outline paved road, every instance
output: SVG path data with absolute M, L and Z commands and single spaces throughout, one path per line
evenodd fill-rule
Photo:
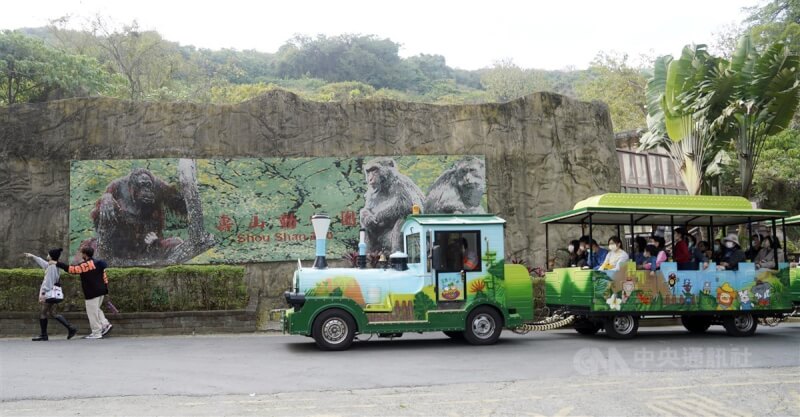
M 42 415 L 42 404 L 48 405 L 47 414 L 80 415 L 181 414 L 257 414 L 290 415 L 299 410 L 304 415 L 488 414 L 573 415 L 643 414 L 652 415 L 800 415 L 800 322 L 759 329 L 754 338 L 728 338 L 720 327 L 713 327 L 707 335 L 692 336 L 678 327 L 645 328 L 635 341 L 612 341 L 601 335 L 583 338 L 569 329 L 521 336 L 505 332 L 499 344 L 491 347 L 467 346 L 435 334 L 413 335 L 390 341 L 381 339 L 356 344 L 346 352 L 321 352 L 305 337 L 264 335 L 114 338 L 99 340 L 55 340 L 38 344 L 25 340 L 0 340 L 0 415 Z

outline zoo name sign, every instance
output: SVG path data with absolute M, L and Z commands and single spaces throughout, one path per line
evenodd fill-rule
M 418 156 L 334 158 L 160 159 L 130 160 L 85 160 L 72 162 L 70 173 L 70 252 L 75 255 L 81 246 L 91 246 L 112 266 L 138 266 L 189 263 L 246 263 L 314 258 L 314 246 L 307 243 L 315 238 L 309 217 L 316 213 L 327 213 L 333 219 L 328 236 L 328 257 L 338 258 L 356 250 L 359 228 L 367 228 L 369 250 L 389 253 L 402 247 L 396 231 L 410 212 L 412 203 L 420 205 L 426 213 L 482 213 L 486 211 L 485 165 L 483 156 L 453 155 L 426 155 Z

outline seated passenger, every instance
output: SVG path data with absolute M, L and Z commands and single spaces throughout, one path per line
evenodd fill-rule
M 778 249 L 779 261 L 781 260 L 782 253 L 780 244 L 777 238 L 770 236 L 765 236 L 761 241 L 761 248 L 756 256 L 754 260 L 755 268 L 759 269 L 763 268 L 768 269 L 776 269 L 777 264 L 775 261 L 775 249 Z
M 724 247 L 722 244 L 721 239 L 715 239 L 712 253 L 711 258 L 715 263 L 719 264 L 722 260 L 725 253 Z
M 579 240 L 572 240 L 568 246 L 568 252 L 569 254 L 566 267 L 574 267 L 578 266 L 580 259 L 583 255 L 579 252 L 580 248 L 580 244 Z
M 643 262 L 641 265 L 641 269 L 651 271 L 655 271 L 658 269 L 657 258 L 658 248 L 653 245 L 647 245 L 644 251 Z
M 628 261 L 629 256 L 622 248 L 622 244 L 621 239 L 617 236 L 612 236 L 608 242 L 608 251 L 604 261 L 597 269 L 607 271 L 618 271 L 624 263 Z
M 674 254 L 673 258 L 676 263 L 687 263 L 691 262 L 691 256 L 688 245 L 687 241 L 687 233 L 685 229 L 681 227 L 674 229 L 675 242 L 674 245 Z
M 462 263 L 464 271 L 472 271 L 476 270 L 480 267 L 480 263 L 479 259 L 474 250 L 470 250 L 466 239 L 462 237 Z
M 738 237 L 736 233 L 731 233 L 723 240 L 726 250 L 718 267 L 717 268 L 721 270 L 728 270 L 737 271 L 739 263 L 745 261 L 745 255 L 739 244 Z
M 756 234 L 752 234 L 750 241 L 750 247 L 744 252 L 746 260 L 753 262 L 755 262 L 755 259 L 761 249 L 761 244 L 763 240 L 763 236 Z
M 698 265 L 702 265 L 702 269 L 706 269 L 708 266 L 709 257 L 710 253 L 709 249 L 709 245 L 707 241 L 700 241 L 694 249 L 692 253 L 693 258 L 693 262 L 697 263 Z
M 599 246 L 596 240 L 591 239 L 587 236 L 583 236 L 580 240 L 581 245 L 587 253 L 587 260 L 584 266 L 586 268 L 593 269 L 597 269 L 605 258 L 607 254 L 607 250 Z
M 656 256 L 656 269 L 660 268 L 661 264 L 662 263 L 667 260 L 667 255 L 664 249 L 665 245 L 665 239 L 660 236 L 652 235 L 649 240 L 649 244 L 655 246 L 657 249 L 657 253 L 652 255 Z
M 643 263 L 645 246 L 647 246 L 647 242 L 645 238 L 641 236 L 637 236 L 634 241 L 635 245 L 634 251 L 631 255 L 632 258 L 638 267 L 640 265 Z

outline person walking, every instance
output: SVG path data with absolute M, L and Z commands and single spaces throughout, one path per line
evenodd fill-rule
M 107 266 L 106 261 L 93 259 L 94 249 L 90 247 L 85 247 L 81 249 L 81 255 L 83 262 L 77 265 L 69 265 L 59 262 L 55 265 L 71 274 L 80 274 L 81 284 L 85 299 L 86 312 L 90 323 L 91 333 L 83 338 L 87 339 L 101 339 L 111 330 L 113 326 L 106 318 L 100 307 L 101 307 L 104 296 L 108 293 L 106 270 Z
M 37 256 L 30 253 L 24 253 L 25 256 L 34 260 L 41 268 L 45 270 L 45 274 L 39 292 L 39 302 L 41 306 L 39 317 L 40 331 L 40 335 L 31 339 L 34 341 L 46 341 L 49 339 L 47 330 L 48 324 L 48 318 L 53 318 L 63 325 L 68 331 L 67 339 L 71 339 L 77 332 L 77 328 L 73 326 L 61 315 L 55 315 L 56 304 L 64 300 L 63 299 L 49 298 L 47 296 L 55 286 L 61 287 L 60 278 L 60 272 L 55 265 L 49 263 L 49 261 L 58 261 L 62 251 L 60 248 L 48 250 L 47 261 Z

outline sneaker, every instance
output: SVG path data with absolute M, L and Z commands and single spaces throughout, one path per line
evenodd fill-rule
M 72 327 L 68 329 L 68 334 L 67 338 L 68 340 L 74 337 L 76 334 L 78 330 L 78 328 L 76 327 Z
M 102 339 L 103 337 L 102 335 L 90 334 L 88 335 L 83 337 L 83 339 Z
M 113 325 L 110 322 L 107 326 L 102 329 L 102 336 L 104 336 L 109 332 L 112 330 Z
M 32 341 L 48 341 L 48 335 L 40 335 L 40 336 L 32 338 Z

